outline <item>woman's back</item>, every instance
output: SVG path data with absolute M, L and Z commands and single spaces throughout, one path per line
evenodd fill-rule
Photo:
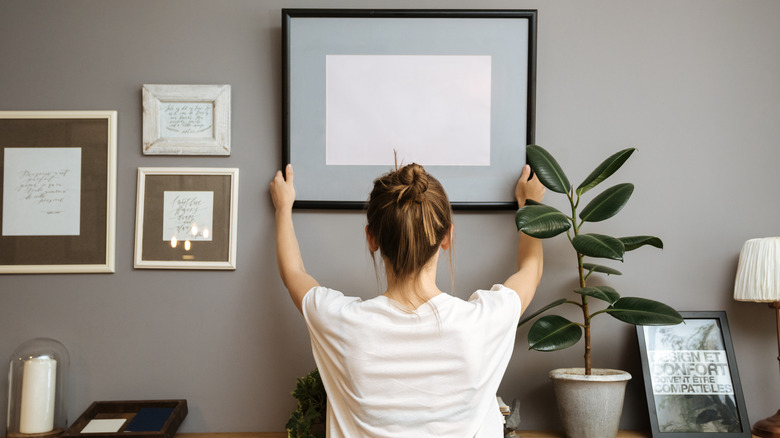
M 520 313 L 520 302 L 515 291 L 498 286 L 489 291 L 477 291 L 468 302 L 446 294 L 439 294 L 412 313 L 385 296 L 364 301 L 324 288 L 314 288 L 304 297 L 303 308 L 312 339 L 312 346 L 328 395 L 328 427 L 331 437 L 414 437 L 443 436 L 448 437 L 501 436 L 502 422 L 495 398 L 498 387 L 512 352 L 515 330 Z

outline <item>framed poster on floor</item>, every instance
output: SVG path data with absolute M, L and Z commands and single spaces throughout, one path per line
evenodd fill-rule
M 676 438 L 717 437 L 721 438 L 752 437 L 726 315 L 724 311 L 700 312 L 680 312 L 684 319 L 682 324 L 671 326 L 636 326 L 652 432 L 653 438 Z

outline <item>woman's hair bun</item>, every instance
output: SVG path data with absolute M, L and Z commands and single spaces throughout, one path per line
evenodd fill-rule
M 413 163 L 402 168 L 397 172 L 398 176 L 399 188 L 398 200 L 401 205 L 405 204 L 409 202 L 423 202 L 425 198 L 425 193 L 428 189 L 429 182 L 427 173 L 423 167 L 415 163 Z

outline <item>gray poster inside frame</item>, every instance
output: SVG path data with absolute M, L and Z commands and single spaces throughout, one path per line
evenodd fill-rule
M 525 145 L 534 142 L 535 109 L 536 10 L 376 10 L 286 9 L 282 11 L 283 43 L 283 164 L 292 163 L 296 171 L 297 208 L 362 208 L 370 190 L 373 179 L 393 168 L 393 147 L 381 152 L 388 162 L 380 164 L 327 164 L 326 159 L 326 137 L 328 126 L 326 83 L 326 61 L 329 56 L 364 57 L 378 56 L 463 57 L 488 57 L 490 61 L 489 130 L 489 157 L 480 157 L 481 165 L 445 165 L 421 162 L 446 188 L 455 209 L 514 209 L 513 186 L 525 161 Z M 399 165 L 415 161 L 399 154 Z M 415 105 L 414 98 L 403 105 Z
M 725 311 L 689 311 L 680 313 L 685 322 L 675 326 L 636 326 L 641 361 L 651 429 L 653 438 L 694 438 L 698 437 L 747 438 L 752 437 L 748 415 L 728 323 Z

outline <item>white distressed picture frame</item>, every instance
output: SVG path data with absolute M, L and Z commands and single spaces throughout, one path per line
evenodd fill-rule
M 142 88 L 143 118 L 143 155 L 230 155 L 231 85 L 178 85 L 144 84 Z M 178 127 L 186 122 L 191 131 L 170 129 L 174 122 Z M 178 113 L 172 116 L 173 111 Z

